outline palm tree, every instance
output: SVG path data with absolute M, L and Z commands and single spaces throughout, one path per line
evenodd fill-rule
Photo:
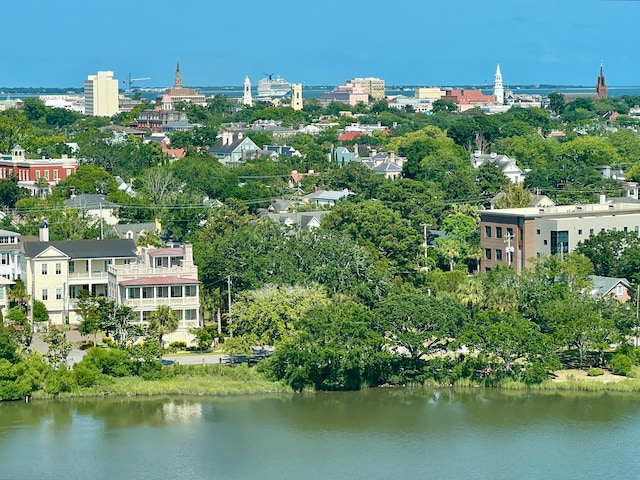
M 163 347 L 163 336 L 171 333 L 177 330 L 179 323 L 177 313 L 167 305 L 161 305 L 149 315 L 149 331 L 153 334 L 158 336 L 159 343 L 161 348 Z
M 26 286 L 22 281 L 18 279 L 14 285 L 10 289 L 8 295 L 8 299 L 11 306 L 19 306 L 26 310 L 30 297 L 27 292 Z
M 474 306 L 480 306 L 485 302 L 486 298 L 483 282 L 478 277 L 470 277 L 465 283 L 460 285 L 457 292 L 457 296 L 460 301 L 471 310 L 472 310 Z
M 447 258 L 449 262 L 450 271 L 453 271 L 455 267 L 455 259 L 459 257 L 461 253 L 461 246 L 459 242 L 453 239 L 438 239 L 439 247 L 441 254 Z

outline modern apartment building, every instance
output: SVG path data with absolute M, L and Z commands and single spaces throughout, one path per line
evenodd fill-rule
M 578 243 L 603 230 L 616 230 L 640 234 L 640 204 L 606 202 L 603 197 L 600 204 L 594 204 L 488 210 L 480 212 L 480 231 L 483 254 L 481 262 L 481 269 L 486 272 L 499 264 L 510 264 L 519 273 L 532 265 L 530 260 L 538 256 L 572 252 Z
M 100 71 L 95 75 L 89 75 L 84 83 L 85 107 L 85 114 L 91 116 L 99 116 L 110 117 L 118 113 L 118 81 L 114 79 L 112 71 Z

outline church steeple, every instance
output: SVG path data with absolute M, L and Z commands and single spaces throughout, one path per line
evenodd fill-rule
M 498 63 L 495 75 L 494 88 L 494 95 L 496 99 L 496 103 L 499 105 L 504 105 L 504 89 L 501 71 Z
M 607 88 L 603 71 L 603 63 L 601 60 L 600 71 L 599 75 L 597 79 L 596 90 L 597 95 L 599 99 L 606 99 L 608 95 L 607 94 Z
M 243 97 L 242 101 L 243 105 L 246 105 L 250 107 L 252 106 L 252 99 L 251 84 L 250 80 L 248 76 L 246 76 L 244 81 L 243 90 Z
M 179 61 L 177 63 L 175 76 L 174 83 L 174 89 L 181 89 L 183 88 L 181 76 Z

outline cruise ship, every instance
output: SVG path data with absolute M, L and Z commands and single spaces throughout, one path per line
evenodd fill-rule
M 258 81 L 257 96 L 260 97 L 282 97 L 291 91 L 291 84 L 279 76 L 274 76 L 274 74 L 266 74 L 266 77 Z

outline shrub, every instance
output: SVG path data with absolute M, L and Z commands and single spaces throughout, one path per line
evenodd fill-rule
M 598 376 L 604 375 L 604 370 L 601 368 L 595 367 L 593 367 L 588 370 L 587 376 L 593 377 Z
M 46 393 L 54 395 L 64 392 L 71 392 L 77 384 L 75 375 L 64 367 L 56 370 L 52 370 L 45 379 L 44 385 L 44 389 Z
M 626 375 L 630 372 L 632 367 L 632 363 L 631 359 L 628 355 L 621 353 L 617 353 L 609 360 L 608 364 L 609 368 L 615 373 L 613 374 Z
M 93 386 L 100 376 L 101 372 L 96 365 L 90 362 L 82 362 L 82 361 L 74 365 L 73 372 L 76 381 L 79 386 L 84 387 L 89 387 Z
M 102 340 L 102 343 L 106 346 L 111 348 L 115 348 L 116 346 L 115 342 L 112 338 L 108 337 L 104 337 Z
M 186 342 L 182 341 L 177 341 L 175 342 L 171 342 L 169 345 L 169 350 L 174 351 L 186 350 L 187 346 Z
M 125 350 L 118 349 L 91 348 L 80 363 L 86 362 L 94 364 L 98 369 L 103 374 L 115 377 L 122 377 L 131 375 L 133 368 L 131 359 L 129 355 Z

